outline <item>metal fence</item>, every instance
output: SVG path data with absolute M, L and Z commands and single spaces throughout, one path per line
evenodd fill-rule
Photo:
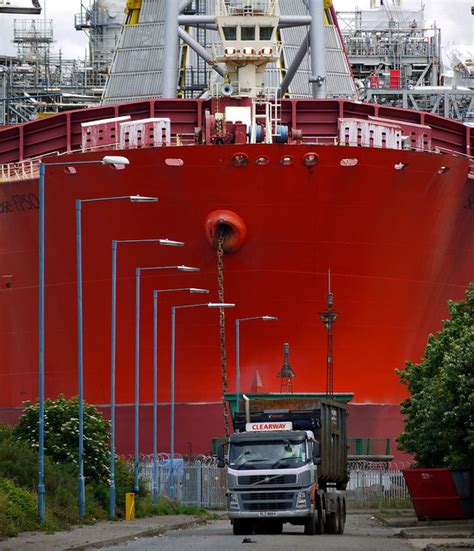
M 208 456 L 198 456 L 191 459 L 175 456 L 173 469 L 174 475 L 174 487 L 175 499 L 180 503 L 214 509 L 226 509 L 226 470 L 218 468 L 215 458 Z M 170 491 L 170 465 L 169 456 L 160 453 L 157 472 L 158 486 L 159 493 L 169 497 Z M 153 461 L 148 457 L 141 464 L 141 476 L 146 482 L 148 489 L 152 491 L 153 475 Z
M 360 508 L 369 507 L 393 507 L 408 506 L 410 498 L 401 469 L 408 468 L 408 463 L 399 464 L 388 462 L 352 461 L 349 464 L 350 479 L 347 488 L 346 499 L 351 506 Z
M 375 507 L 398 507 L 409 506 L 409 495 L 401 469 L 408 467 L 408 464 L 362 461 L 350 461 L 349 466 L 350 480 L 347 487 L 346 497 L 349 505 L 354 508 Z M 174 460 L 174 484 L 176 500 L 184 504 L 199 506 L 211 509 L 226 509 L 226 469 L 218 468 L 215 458 L 207 456 L 200 456 L 190 459 L 177 456 Z M 169 496 L 170 486 L 170 464 L 168 455 L 160 454 L 158 464 L 158 486 L 160 494 Z M 152 458 L 146 457 L 141 465 L 141 475 L 151 492 L 153 476 L 153 465 Z

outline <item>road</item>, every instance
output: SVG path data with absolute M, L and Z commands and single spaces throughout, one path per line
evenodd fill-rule
M 287 551 L 293 549 L 303 550 L 340 551 L 408 551 L 413 549 L 406 540 L 396 537 L 393 529 L 381 525 L 371 518 L 370 513 L 349 513 L 347 517 L 346 529 L 344 535 L 304 536 L 302 527 L 284 525 L 284 533 L 278 536 L 270 535 L 232 536 L 230 521 L 214 521 L 206 525 L 186 530 L 171 532 L 159 537 L 139 539 L 126 546 L 107 548 L 111 551 L 182 551 L 190 550 L 215 551 L 251 550 L 266 551 Z M 250 538 L 251 542 L 243 543 L 244 538 Z

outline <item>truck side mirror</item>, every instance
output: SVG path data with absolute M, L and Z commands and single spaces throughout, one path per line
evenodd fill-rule
M 224 468 L 225 464 L 224 447 L 221 443 L 217 448 L 217 464 L 218 468 Z
M 314 441 L 313 444 L 313 463 L 318 466 L 321 462 L 321 453 L 320 442 L 318 441 Z

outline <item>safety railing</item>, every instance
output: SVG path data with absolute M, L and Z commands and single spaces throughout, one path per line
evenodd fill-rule
M 253 96 L 257 103 L 264 101 L 280 101 L 278 97 L 278 89 L 274 87 L 251 87 L 246 84 L 233 81 L 229 83 L 213 82 L 210 86 L 210 95 L 213 97 L 223 97 L 231 95 L 244 97 Z M 229 85 L 231 86 L 231 92 L 225 87 Z
M 39 174 L 39 169 L 40 159 L 32 159 L 16 163 L 11 163 L 0 165 L 0 183 L 37 178 Z
M 271 16 L 278 15 L 278 4 L 277 0 L 218 0 L 216 3 L 216 16 L 240 16 L 269 15 Z
M 12 163 L 0 164 L 0 183 L 29 180 L 39 177 L 39 166 L 42 161 L 47 162 L 52 157 L 64 156 L 73 153 L 89 153 L 112 150 L 124 150 L 119 143 L 110 144 L 90 147 L 83 149 L 79 147 L 69 152 L 52 152 L 40 157 Z M 195 142 L 195 134 L 187 133 L 178 133 L 171 136 L 171 146 L 178 146 L 193 145 Z M 154 147 L 153 145 L 144 145 L 140 148 Z

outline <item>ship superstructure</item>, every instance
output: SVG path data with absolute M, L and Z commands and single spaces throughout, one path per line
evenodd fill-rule
M 111 69 L 111 74 L 104 93 L 104 103 L 108 104 L 135 99 L 151 97 L 173 97 L 190 93 L 193 98 L 203 94 L 201 89 L 194 90 L 186 85 L 185 77 L 187 68 L 192 72 L 197 63 L 206 62 L 209 68 L 213 45 L 223 37 L 218 35 L 216 18 L 227 16 L 245 18 L 258 17 L 271 13 L 278 23 L 272 38 L 278 42 L 278 50 L 272 51 L 273 61 L 267 64 L 264 79 L 266 88 L 280 88 L 283 95 L 288 93 L 293 97 L 314 97 L 315 89 L 325 89 L 324 96 L 356 98 L 357 94 L 337 24 L 334 8 L 331 1 L 320 2 L 318 26 L 319 31 L 314 33 L 313 41 L 317 42 L 312 54 L 310 49 L 312 21 L 311 13 L 307 5 L 301 0 L 282 0 L 275 2 L 268 0 L 253 0 L 249 2 L 223 2 L 219 1 L 196 5 L 192 2 L 177 4 L 173 11 L 163 11 L 163 2 L 143 1 L 135 17 L 135 22 L 124 26 Z M 321 55 L 319 62 L 325 65 L 325 81 L 316 85 L 314 81 L 319 76 L 314 74 L 315 50 Z M 226 79 L 214 65 L 210 64 L 209 83 L 222 82 Z M 259 47 L 252 35 L 239 35 L 238 41 L 249 43 L 248 48 Z M 201 43 L 199 32 L 203 29 L 207 30 Z M 278 5 L 278 12 L 271 6 Z

